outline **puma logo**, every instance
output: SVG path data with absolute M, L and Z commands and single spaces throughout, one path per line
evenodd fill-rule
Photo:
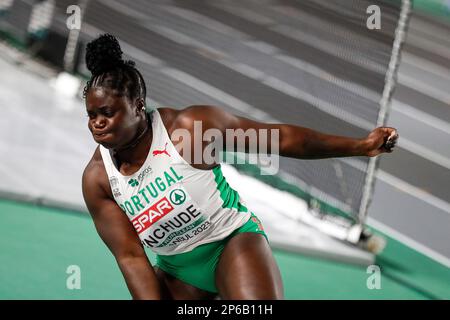
M 154 155 L 152 156 L 156 156 L 161 154 L 165 154 L 170 157 L 170 155 L 167 151 L 167 146 L 168 142 L 167 144 L 166 142 L 165 147 L 163 150 L 154 150 L 152 154 Z

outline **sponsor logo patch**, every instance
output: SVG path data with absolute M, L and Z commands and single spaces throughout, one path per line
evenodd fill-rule
M 132 223 L 136 230 L 139 234 L 143 232 L 153 225 L 153 224 L 166 215 L 171 212 L 174 208 L 168 199 L 164 197 L 153 205 L 148 209 L 138 216 L 133 219 Z

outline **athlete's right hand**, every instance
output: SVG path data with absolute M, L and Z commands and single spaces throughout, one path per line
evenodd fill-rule
M 387 127 L 378 127 L 371 132 L 364 141 L 364 145 L 366 146 L 366 156 L 373 157 L 383 153 L 391 153 L 394 149 L 398 140 L 399 136 L 395 128 Z

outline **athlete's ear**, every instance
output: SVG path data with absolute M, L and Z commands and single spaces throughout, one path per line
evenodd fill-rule
M 146 108 L 145 104 L 145 100 L 141 98 L 137 98 L 135 101 L 136 111 L 136 115 L 142 115 L 143 112 L 145 115 Z

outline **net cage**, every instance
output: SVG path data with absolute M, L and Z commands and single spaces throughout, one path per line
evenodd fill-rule
M 411 10 L 411 1 L 403 0 L 244 0 L 153 0 L 84 0 L 38 1 L 0 0 L 0 31 L 3 37 L 13 41 L 27 51 L 36 41 L 42 45 L 33 53 L 53 62 L 61 68 L 85 77 L 89 76 L 83 60 L 86 43 L 103 33 L 113 33 L 120 41 L 126 58 L 135 60 L 147 83 L 149 104 L 182 107 L 194 104 L 209 104 L 221 106 L 239 115 L 266 122 L 295 124 L 332 134 L 362 138 L 377 126 L 385 124 L 388 115 L 390 98 L 395 87 L 397 68 Z M 370 203 L 377 163 L 375 158 L 356 157 L 315 160 L 280 158 L 278 173 L 263 176 L 254 164 L 236 165 L 239 170 L 296 195 L 308 202 L 313 218 L 309 218 L 310 224 L 339 226 L 339 238 L 355 241 L 359 239 Z M 68 19 L 79 13 L 80 29 L 69 27 Z

